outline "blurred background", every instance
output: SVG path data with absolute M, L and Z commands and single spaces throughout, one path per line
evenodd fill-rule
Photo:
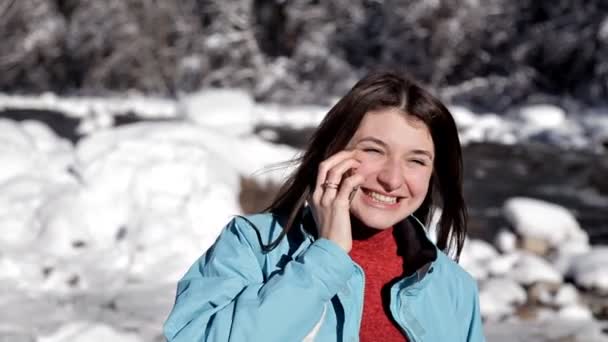
M 176 1 L 132 0 L 0 0 L 0 288 L 0 341 L 163 341 L 160 328 L 172 305 L 176 282 L 195 259 L 208 248 L 231 215 L 256 212 L 268 204 L 288 170 L 271 167 L 296 156 L 331 105 L 371 69 L 392 68 L 411 74 L 445 102 L 456 119 L 464 149 L 466 198 L 470 214 L 469 235 L 460 264 L 479 281 L 482 311 L 488 341 L 608 341 L 608 3 L 604 0 L 485 0 L 429 0 L 425 1 L 363 0 L 186 0 Z

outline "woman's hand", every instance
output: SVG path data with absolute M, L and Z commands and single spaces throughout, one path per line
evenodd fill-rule
M 313 192 L 311 206 L 314 218 L 316 222 L 319 236 L 330 240 L 342 247 L 346 252 L 350 252 L 352 245 L 352 236 L 350 216 L 350 202 L 355 192 L 364 181 L 364 176 L 350 171 L 359 167 L 361 162 L 356 159 L 357 151 L 341 151 L 320 163 L 315 188 Z

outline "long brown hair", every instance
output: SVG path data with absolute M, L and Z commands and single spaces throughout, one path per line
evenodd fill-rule
M 465 240 L 467 214 L 462 191 L 462 154 L 456 125 L 452 116 L 446 107 L 437 99 L 409 78 L 394 72 L 384 71 L 370 74 L 356 83 L 352 89 L 331 108 L 313 135 L 305 152 L 295 161 L 300 164 L 282 186 L 277 196 L 267 210 L 286 219 L 283 230 L 278 238 L 264 247 L 266 251 L 273 250 L 286 234 L 302 217 L 304 205 L 314 189 L 319 163 L 343 149 L 355 133 L 366 113 L 383 108 L 398 108 L 406 115 L 414 116 L 426 124 L 431 134 L 435 147 L 435 157 L 433 171 L 427 195 L 420 207 L 415 211 L 414 216 L 428 225 L 432 217 L 434 208 L 442 208 L 437 230 L 437 247 L 447 253 L 453 253 L 455 247 L 455 260 L 459 257 Z

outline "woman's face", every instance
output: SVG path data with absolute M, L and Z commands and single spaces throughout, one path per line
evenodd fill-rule
M 350 208 L 351 214 L 368 227 L 378 229 L 385 229 L 404 219 L 420 207 L 427 193 L 433 168 L 434 152 L 434 144 L 427 126 L 416 117 L 407 115 L 395 107 L 368 112 L 346 148 L 358 151 L 357 158 L 362 164 L 355 172 L 365 176 L 365 181 L 353 197 Z

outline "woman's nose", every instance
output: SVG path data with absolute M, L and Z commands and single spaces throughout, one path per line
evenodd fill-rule
M 391 161 L 387 161 L 383 167 L 380 171 L 378 175 L 378 180 L 381 186 L 388 192 L 393 191 L 399 188 L 403 184 L 403 179 L 401 171 L 398 163 Z

